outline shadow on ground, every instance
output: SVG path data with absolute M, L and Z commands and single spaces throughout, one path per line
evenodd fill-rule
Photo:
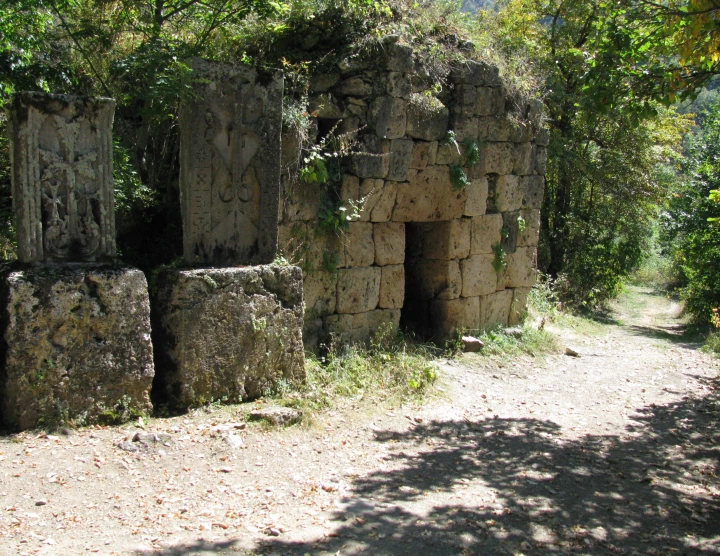
M 629 437 L 587 436 L 577 441 L 563 441 L 553 422 L 530 419 L 492 419 L 473 421 L 439 421 L 417 426 L 406 433 L 378 432 L 375 441 L 397 447 L 391 457 L 401 464 L 398 470 L 377 472 L 356 479 L 345 510 L 336 516 L 340 523 L 333 536 L 314 543 L 295 543 L 272 538 L 258 547 L 258 551 L 285 554 L 357 554 L 546 554 L 550 553 L 627 554 L 717 554 L 720 549 L 720 501 L 718 497 L 720 399 L 716 381 L 705 383 L 707 395 L 663 406 L 650 406 L 636 415 L 628 426 Z M 432 492 L 456 492 L 459 502 L 432 506 L 427 514 L 410 510 Z M 420 454 L 406 454 L 407 442 L 423 445 Z M 474 493 L 479 483 L 493 490 L 491 496 Z M 704 488 L 706 484 L 715 485 L 714 497 Z

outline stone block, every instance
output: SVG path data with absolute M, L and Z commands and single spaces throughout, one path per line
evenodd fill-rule
M 498 275 L 493 266 L 494 254 L 479 254 L 460 261 L 460 266 L 462 278 L 462 297 L 471 297 L 485 295 L 496 292 L 498 283 Z
M 526 122 L 520 122 L 502 115 L 479 118 L 479 138 L 485 141 L 494 142 L 508 142 L 521 143 L 531 141 L 533 133 L 531 125 Z
M 478 135 L 478 118 L 473 116 L 469 116 L 455 115 L 451 120 L 450 126 L 455 134 L 456 141 L 460 143 L 477 139 Z
M 331 73 L 327 74 L 317 74 L 313 75 L 310 81 L 310 91 L 318 93 L 326 92 L 340 81 L 340 74 L 336 73 Z
M 547 168 L 547 162 L 548 158 L 547 147 L 536 146 L 535 153 L 535 162 L 534 169 L 536 174 L 541 176 L 545 176 Z
M 365 135 L 362 140 L 359 152 L 353 153 L 350 159 L 350 165 L 352 173 L 362 178 L 386 178 L 390 165 L 390 141 L 379 138 L 373 135 Z
M 359 199 L 362 203 L 362 208 L 360 212 L 360 221 L 386 222 L 390 219 L 394 205 L 397 187 L 397 183 L 378 179 L 366 178 L 360 183 Z
M 427 300 L 435 298 L 442 299 L 454 299 L 460 297 L 462 286 L 460 267 L 457 260 L 435 260 L 421 258 L 408 260 L 407 283 L 412 299 Z
M 381 197 L 384 189 L 385 180 L 381 179 L 369 178 L 365 178 L 359 181 L 359 186 L 355 197 L 349 199 L 354 202 L 358 203 L 360 216 L 358 221 L 367 222 L 371 220 L 371 214 Z
M 410 101 L 407 105 L 407 125 L 406 132 L 409 137 L 416 139 L 427 141 L 434 141 L 443 139 L 447 133 L 449 118 L 449 110 L 438 100 L 434 98 L 426 98 L 419 95 L 420 100 Z
M 493 253 L 493 246 L 501 242 L 503 221 L 502 215 L 498 214 L 488 214 L 472 218 L 471 254 L 484 254 Z
M 336 311 L 340 313 L 361 313 L 373 310 L 377 307 L 379 299 L 381 272 L 380 267 L 364 267 L 366 268 L 339 269 L 337 293 L 338 297 Z
M 309 320 L 335 313 L 337 297 L 337 282 L 338 280 L 337 271 L 331 271 L 317 270 L 311 272 L 305 273 L 303 277 L 303 289 L 305 305 L 304 319 Z
M 408 172 L 413 151 L 413 140 L 396 139 L 391 141 L 391 145 L 390 164 L 387 179 L 393 181 L 405 181 L 408 176 Z
M 264 71 L 246 66 L 207 61 L 196 58 L 190 62 L 193 73 L 194 102 L 182 104 L 180 114 L 180 200 L 183 223 L 184 258 L 189 265 L 229 265 L 270 263 L 276 256 L 280 176 L 283 81 L 282 73 L 268 74 Z
M 520 178 L 520 188 L 523 192 L 523 201 L 522 206 L 531 209 L 540 209 L 542 206 L 544 194 L 545 180 L 543 176 L 537 175 L 531 176 L 524 176 Z
M 305 266 L 305 253 L 308 248 L 308 230 L 307 225 L 303 222 L 288 222 L 279 225 L 278 236 L 278 252 L 294 264 L 298 264 L 301 268 Z
M 495 209 L 499 212 L 515 211 L 521 208 L 524 194 L 524 190 L 520 185 L 520 180 L 518 176 L 512 175 L 500 175 L 495 182 L 495 194 L 494 203 Z
M 448 300 L 433 300 L 430 304 L 430 316 L 433 333 L 433 340 L 439 343 L 441 343 L 453 337 L 456 332 L 462 329 L 472 329 L 477 328 L 480 317 L 480 305 L 478 297 L 463 297 L 463 298 Z
M 306 184 L 306 183 L 291 185 L 286 185 L 284 197 L 281 201 L 283 207 L 282 211 L 283 217 L 283 221 L 304 221 L 316 219 L 323 199 L 321 185 L 317 183 Z
M 325 119 L 337 120 L 342 118 L 344 114 L 344 107 L 339 99 L 331 93 L 327 93 L 314 96 L 308 101 L 308 112 L 316 117 L 316 118 Z
M 386 222 L 391 219 L 397 196 L 398 183 L 389 181 L 384 183 L 384 187 L 371 211 L 370 220 L 373 222 Z
M 476 96 L 474 106 L 474 113 L 478 116 L 494 116 L 501 113 L 504 109 L 505 105 L 505 99 L 503 93 L 499 88 L 489 87 L 477 87 L 476 92 Z
M 344 234 L 342 239 L 345 255 L 342 267 L 353 268 L 370 266 L 374 263 L 375 257 L 375 251 L 373 239 L 373 224 L 369 222 L 351 222 L 348 229 Z
M 415 141 L 413 145 L 413 150 L 410 161 L 410 168 L 415 169 L 425 169 L 428 165 L 430 154 L 430 148 L 433 143 L 422 141 Z M 436 143 L 435 146 L 437 148 Z
M 345 343 L 354 344 L 366 344 L 381 327 L 388 327 L 391 333 L 399 328 L 400 311 L 392 309 L 380 309 L 357 314 L 347 314 L 331 315 L 325 319 L 325 327 L 330 334 Z
M 345 174 L 343 177 L 340 189 L 340 200 L 344 205 L 350 201 L 354 203 L 359 200 L 360 181 L 359 177 L 349 174 Z
M 514 253 L 517 247 L 520 227 L 519 220 L 522 217 L 520 211 L 514 211 L 512 212 L 506 212 L 502 213 L 503 220 L 502 237 L 501 245 L 505 253 Z
M 525 223 L 525 228 L 522 232 L 518 234 L 517 247 L 535 247 L 538 245 L 540 228 L 541 223 L 540 218 L 540 210 L 536 209 L 526 209 L 521 211 L 521 215 Z
M 406 134 L 407 116 L 406 102 L 401 99 L 388 96 L 376 98 L 371 104 L 368 116 L 368 123 L 372 129 L 374 129 L 378 137 L 386 139 L 400 139 Z
M 397 265 L 391 265 L 382 267 L 379 300 L 379 307 L 383 309 L 402 309 L 405 295 L 405 274 L 404 265 L 399 264 Z
M 513 294 L 508 323 L 511 326 L 518 325 L 524 321 L 528 311 L 528 295 L 530 291 L 530 288 L 516 288 L 512 290 Z
M 387 69 L 393 72 L 407 73 L 412 71 L 414 66 L 413 51 L 412 47 L 402 44 L 395 43 L 386 45 L 387 61 Z
M 513 143 L 505 142 L 486 143 L 481 151 L 484 159 L 486 173 L 490 174 L 493 173 L 501 175 L 508 174 L 512 172 L 515 165 L 515 147 Z
M 7 109 L 14 214 L 17 237 L 17 251 L 20 262 L 82 262 L 111 261 L 115 256 L 114 192 L 112 174 L 112 130 L 115 102 L 111 99 L 24 92 L 13 95 Z
M 465 60 L 457 67 L 453 68 L 450 78 L 451 82 L 458 84 L 467 84 L 477 86 L 497 87 L 500 85 L 499 70 L 497 67 L 487 63 L 470 60 Z
M 334 270 L 346 266 L 345 257 L 344 238 L 335 234 L 322 231 L 317 228 L 316 221 L 307 223 L 307 234 L 302 242 L 304 246 L 300 266 L 307 272 L 318 270 Z
M 372 92 L 372 85 L 368 83 L 359 77 L 351 77 L 342 82 L 339 88 L 339 92 L 344 96 L 361 97 L 368 97 Z
M 504 281 L 505 287 L 511 288 L 532 287 L 535 283 L 537 275 L 537 269 L 536 265 L 537 255 L 537 247 L 523 247 L 516 249 L 514 253 L 510 253 L 506 254 L 506 266 L 504 272 Z
M 389 72 L 387 76 L 386 88 L 385 92 L 391 96 L 401 98 L 406 98 L 410 95 L 412 88 L 410 80 L 406 74 L 399 72 Z
M 472 179 L 470 185 L 466 187 L 467 198 L 463 215 L 471 217 L 478 216 L 485 214 L 487 209 L 488 187 L 488 180 L 485 176 L 474 179 Z
M 526 142 L 524 143 L 520 143 L 515 146 L 515 165 L 512 173 L 519 175 L 530 175 L 534 173 L 534 162 L 535 164 L 534 154 L 535 150 L 532 143 Z
M 101 423 L 110 424 L 151 412 L 149 393 L 154 376 L 153 351 L 150 334 L 150 312 L 147 283 L 144 274 L 139 270 L 81 266 L 57 267 L 17 271 L 5 267 L 0 277 L 0 296 L 4 316 L 2 323 L 3 346 L 0 379 L 0 398 L 2 402 L 2 426 L 14 430 L 56 425 L 68 420 L 81 424 Z
M 396 222 L 373 223 L 373 237 L 375 249 L 375 264 L 380 266 L 403 264 L 405 256 L 405 224 Z
M 536 128 L 533 139 L 536 144 L 542 146 L 548 146 L 551 138 L 549 128 L 540 126 Z
M 435 164 L 440 165 L 460 165 L 462 162 L 462 157 L 461 152 L 456 144 L 443 143 L 438 145 L 437 154 Z
M 430 166 L 437 164 L 437 156 L 439 144 L 437 140 L 430 142 L 430 146 L 427 165 Z
M 424 222 L 450 220 L 461 217 L 463 213 L 467 194 L 465 190 L 457 190 L 452 187 L 449 176 L 449 168 L 445 166 L 433 166 L 420 171 L 412 180 L 398 184 L 396 202 L 392 217 L 393 221 L 412 222 Z
M 470 253 L 472 222 L 470 218 L 463 218 L 443 222 L 423 224 L 423 257 L 430 259 L 450 260 L 466 258 Z
M 301 269 L 292 266 L 265 265 L 261 266 L 219 269 L 169 270 L 156 274 L 158 289 L 153 301 L 153 338 L 156 351 L 158 398 L 164 398 L 176 409 L 198 406 L 214 401 L 237 402 L 257 397 L 280 381 L 296 381 L 304 378 L 304 355 L 302 339 L 303 319 L 303 286 Z
M 509 323 L 510 311 L 513 299 L 513 290 L 502 290 L 479 298 L 480 328 L 487 329 L 491 329 L 500 326 L 507 326 Z

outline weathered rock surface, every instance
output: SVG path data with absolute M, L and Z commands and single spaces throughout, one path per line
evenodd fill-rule
M 234 402 L 256 397 L 273 388 L 280 380 L 293 381 L 304 378 L 304 356 L 302 340 L 303 310 L 302 272 L 298 267 L 272 265 L 220 269 L 166 270 L 156 275 L 157 291 L 153 297 L 154 342 L 156 346 L 158 375 L 154 386 L 159 400 L 167 399 L 176 409 L 202 405 L 216 400 Z
M 250 412 L 248 416 L 250 420 L 257 421 L 265 421 L 273 425 L 282 426 L 298 423 L 302 420 L 302 413 L 299 409 L 279 406 L 273 406 L 254 410 Z
M 150 310 L 145 275 L 140 270 L 80 266 L 58 267 L 26 270 L 4 270 L 0 276 L 0 287 L 2 298 L 2 370 L 0 374 L 0 390 L 3 426 L 12 429 L 24 429 L 70 421 L 77 423 L 119 422 L 151 411 L 149 392 L 154 375 L 153 354 L 150 333 Z

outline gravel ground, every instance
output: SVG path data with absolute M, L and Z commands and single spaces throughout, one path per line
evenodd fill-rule
M 720 554 L 720 496 L 718 363 L 688 339 L 677 317 L 679 306 L 660 295 L 637 288 L 624 297 L 607 323 L 556 329 L 563 345 L 571 346 L 580 356 L 525 357 L 503 362 L 470 354 L 442 363 L 440 393 L 420 407 L 389 408 L 354 400 L 319 416 L 313 426 L 295 426 L 282 429 L 246 424 L 243 415 L 262 403 L 210 408 L 170 419 L 153 419 L 142 428 L 137 424 L 59 432 L 34 432 L 0 437 L 0 554 L 9 554 L 366 554 L 457 555 L 484 554 Z

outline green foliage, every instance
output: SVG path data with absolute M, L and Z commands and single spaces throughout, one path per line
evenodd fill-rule
M 337 253 L 328 251 L 323 252 L 322 266 L 322 270 L 332 273 L 336 272 L 339 264 L 339 257 Z
M 301 169 L 300 172 L 301 179 L 306 183 L 318 183 L 323 184 L 327 182 L 329 176 L 324 158 L 318 153 L 313 152 L 304 160 L 305 164 Z
M 349 229 L 349 225 L 351 221 L 355 220 L 359 217 L 359 213 L 351 205 L 351 210 L 339 203 L 326 200 L 321 206 L 318 213 L 319 223 L 319 227 L 322 232 L 328 232 L 338 234 Z
M 517 222 L 518 232 L 521 236 L 523 234 L 526 228 L 526 222 L 522 215 L 518 215 Z
M 716 214 L 717 207 L 710 193 L 720 186 L 720 168 L 716 162 L 720 157 L 720 103 L 699 117 L 699 126 L 695 133 L 687 137 L 685 147 L 686 155 L 682 168 L 685 178 L 671 190 L 663 220 L 663 238 L 666 248 L 672 257 L 681 281 L 681 293 L 687 304 L 687 309 L 696 321 L 708 323 L 711 319 L 714 309 L 720 306 L 720 281 L 717 276 L 720 265 L 720 227 L 707 220 Z
M 481 352 L 482 356 L 495 356 L 504 359 L 514 358 L 521 355 L 527 355 L 536 356 L 554 352 L 558 350 L 558 344 L 556 338 L 549 332 L 543 329 L 539 329 L 526 322 L 521 327 L 522 334 L 508 334 L 504 328 L 500 326 L 486 331 L 469 331 L 483 342 L 484 346 Z
M 499 274 L 502 272 L 507 264 L 505 251 L 500 243 L 496 243 L 492 248 L 494 255 L 492 265 L 496 273 Z
M 462 143 L 464 154 L 464 162 L 465 166 L 472 168 L 480 162 L 481 158 L 479 146 L 477 141 L 471 140 L 467 140 Z
M 426 393 L 438 378 L 438 371 L 431 348 L 415 343 L 387 325 L 382 327 L 375 333 L 368 346 L 344 346 L 332 341 L 326 355 L 320 358 L 310 357 L 307 361 L 306 397 L 315 402 L 316 408 L 331 405 L 333 397 L 342 396 L 394 397 L 401 399 L 411 399 Z
M 706 339 L 704 346 L 703 345 L 704 350 L 717 356 L 720 356 L 720 331 L 715 331 L 710 333 Z
M 461 190 L 470 185 L 470 184 L 464 171 L 463 168 L 457 165 L 450 165 L 449 168 L 450 181 L 454 190 Z

